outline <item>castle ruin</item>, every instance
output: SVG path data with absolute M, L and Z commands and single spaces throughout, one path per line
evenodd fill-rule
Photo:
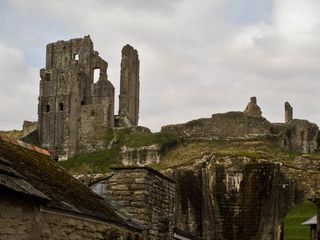
M 98 52 L 94 50 L 93 43 L 89 35 L 83 38 L 72 39 L 68 41 L 60 41 L 48 44 L 46 51 L 46 68 L 40 70 L 40 91 L 38 109 L 39 131 L 38 135 L 41 146 L 49 150 L 56 160 L 60 160 L 67 159 L 85 151 L 93 151 L 105 148 L 105 132 L 107 128 L 113 127 L 121 123 L 121 126 L 137 126 L 138 122 L 139 108 L 139 60 L 137 51 L 128 44 L 122 49 L 120 103 L 119 116 L 114 116 L 114 85 L 109 81 L 107 73 L 108 63 L 100 57 Z M 115 117 L 117 121 L 115 124 Z

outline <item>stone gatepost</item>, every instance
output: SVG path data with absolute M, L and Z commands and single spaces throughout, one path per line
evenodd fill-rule
M 118 207 L 123 208 L 135 219 L 139 221 L 145 228 L 144 239 L 163 240 L 169 240 L 173 239 L 174 223 L 174 206 L 175 182 L 154 169 L 146 167 L 118 167 L 113 169 L 112 176 L 106 181 L 107 195 Z

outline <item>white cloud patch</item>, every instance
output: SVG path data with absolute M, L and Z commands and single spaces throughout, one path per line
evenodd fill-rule
M 27 119 L 34 120 L 36 119 L 36 114 L 35 103 L 37 100 L 38 79 L 36 74 L 36 69 L 32 69 L 27 66 L 22 52 L 19 50 L 6 45 L 0 42 L 0 79 L 1 83 L 0 94 L 0 121 L 2 130 L 15 129 L 21 129 L 22 125 L 22 121 Z
M 236 4 L 232 5 L 233 1 L 211 0 L 194 1 L 190 0 L 162 1 L 138 0 L 104 1 L 100 0 L 90 1 L 83 0 L 73 1 L 47 1 L 33 0 L 27 1 L 11 0 L 11 5 L 15 14 L 26 16 L 30 14 L 36 19 L 63 23 L 73 28 L 71 32 L 61 33 L 66 39 L 90 34 L 100 55 L 109 62 L 109 77 L 119 92 L 119 77 L 120 51 L 123 45 L 129 43 L 138 49 L 141 63 L 141 99 L 140 124 L 150 127 L 154 130 L 159 129 L 161 125 L 190 120 L 194 118 L 210 116 L 212 113 L 243 109 L 251 96 L 256 95 L 266 117 L 273 121 L 283 121 L 283 103 L 288 100 L 293 104 L 295 117 L 308 119 L 320 123 L 317 93 L 320 88 L 319 75 L 320 46 L 319 41 L 320 3 L 316 0 L 274 0 L 273 5 L 264 12 L 258 1 L 245 0 L 245 4 Z M 27 66 L 22 66 L 20 71 L 26 71 Z M 7 72 L 11 71 L 9 66 L 2 71 Z M 265 6 L 270 5 L 267 1 L 262 1 Z M 253 14 L 256 8 L 259 15 Z M 34 92 L 38 88 L 28 90 Z M 247 14 L 246 19 L 240 19 Z M 34 101 L 32 107 L 37 106 Z M 229 7 L 233 6 L 232 12 Z

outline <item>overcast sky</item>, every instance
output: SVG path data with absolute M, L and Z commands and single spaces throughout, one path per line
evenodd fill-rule
M 47 43 L 90 35 L 94 43 L 95 48 L 109 64 L 108 75 L 116 90 L 116 103 L 118 100 L 121 47 L 128 43 L 138 49 L 140 58 L 140 124 L 148 127 L 155 131 L 163 125 L 183 122 L 202 117 L 210 117 L 212 113 L 243 110 L 251 96 L 256 96 L 264 117 L 273 122 L 284 122 L 284 102 L 289 101 L 294 109 L 294 117 L 307 119 L 320 125 L 320 0 L 141 0 L 0 0 L 0 129 L 20 129 L 24 119 L 37 121 L 37 100 L 39 89 L 39 69 L 45 67 L 45 47 Z

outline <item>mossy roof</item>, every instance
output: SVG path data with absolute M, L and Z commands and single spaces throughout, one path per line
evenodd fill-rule
M 119 215 L 108 203 L 107 201 L 96 194 L 78 180 L 68 173 L 53 160 L 47 156 L 0 139 L 0 186 L 24 195 L 28 195 L 41 200 L 46 207 L 73 212 L 79 214 L 104 220 L 109 221 L 132 228 L 140 229 L 141 227 Z

